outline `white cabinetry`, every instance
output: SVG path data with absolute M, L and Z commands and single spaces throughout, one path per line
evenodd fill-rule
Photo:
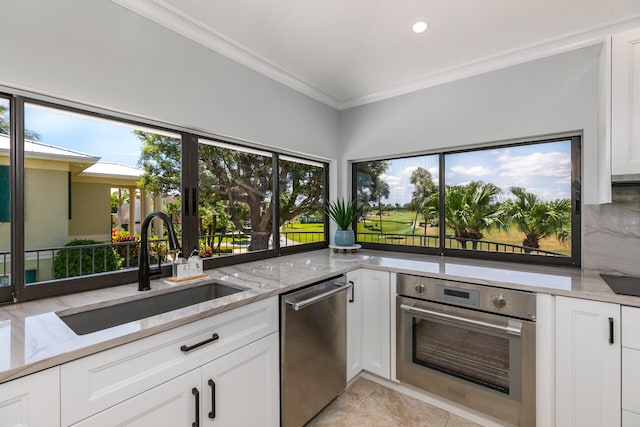
M 164 383 L 145 392 L 131 398 L 122 403 L 107 409 L 74 425 L 76 427 L 97 427 L 124 426 L 135 427 L 158 426 L 183 426 L 196 425 L 196 405 L 200 412 L 200 391 L 195 388 L 200 382 L 200 370 L 194 370 Z
M 385 378 L 390 378 L 390 303 L 391 298 L 390 279 L 390 272 L 362 269 L 362 286 L 363 290 L 361 299 L 363 314 L 362 332 L 363 344 L 363 369 Z
M 620 306 L 616 304 L 562 297 L 556 297 L 556 426 L 577 426 L 586 427 L 617 426 L 621 424 L 620 373 Z
M 59 367 L 50 369 L 18 379 L 0 385 L 0 427 L 54 427 L 60 425 L 59 378 Z
M 611 99 L 611 117 L 612 175 L 640 175 L 640 28 L 612 35 Z
M 640 309 L 636 308 L 623 306 L 622 309 L 622 416 L 622 427 L 629 427 L 640 426 Z
M 82 426 L 113 425 L 115 418 L 123 425 L 191 425 L 195 416 L 195 401 L 202 408 L 212 399 L 208 380 L 220 375 L 220 387 L 217 392 L 218 410 L 229 421 L 229 411 L 225 407 L 229 401 L 227 393 L 240 401 L 257 393 L 265 393 L 260 401 L 269 401 L 252 407 L 252 416 L 259 417 L 261 425 L 269 425 L 279 419 L 278 405 L 272 406 L 272 396 L 279 397 L 277 328 L 278 318 L 277 296 L 219 314 L 199 321 L 65 364 L 61 368 L 61 417 L 63 427 L 84 420 Z M 175 417 L 181 421 L 155 424 L 151 420 L 161 419 L 166 421 Z M 164 415 L 170 405 L 178 415 Z M 229 387 L 229 381 L 236 381 L 237 388 Z M 264 371 L 256 375 L 257 365 Z M 206 379 L 202 377 L 201 368 L 205 370 Z M 239 413 L 242 418 L 247 414 Z M 229 424 L 237 424 L 231 420 Z
M 390 344 L 391 336 L 390 310 L 391 296 L 390 273 L 384 271 L 361 269 L 348 273 L 347 278 L 354 284 L 353 291 L 349 291 L 349 301 L 347 307 L 347 381 L 351 380 L 359 373 L 364 370 L 385 378 L 390 378 L 390 356 L 391 348 Z
M 362 329 L 363 319 L 363 294 L 364 290 L 362 284 L 362 270 L 361 269 L 347 273 L 347 279 L 353 285 L 349 293 L 349 297 L 347 307 L 347 383 L 362 371 L 363 355 L 362 357 L 363 341 Z
M 274 333 L 258 341 L 224 356 L 202 367 L 202 388 L 203 392 L 201 426 L 253 426 L 276 427 L 280 426 L 279 403 L 280 399 L 279 386 L 279 341 L 278 334 Z

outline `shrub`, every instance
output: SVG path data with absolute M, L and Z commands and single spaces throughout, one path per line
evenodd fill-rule
M 58 279 L 118 270 L 120 266 L 121 262 L 120 258 L 114 248 L 105 246 L 83 248 L 82 246 L 104 243 L 98 241 L 87 239 L 77 239 L 71 241 L 64 246 L 71 247 L 80 246 L 76 249 L 61 250 L 55 255 L 54 262 L 54 277 Z
M 124 244 L 122 245 L 116 245 L 115 248 L 119 256 L 123 261 L 123 266 L 136 267 L 139 265 L 139 244 Z M 112 243 L 133 242 L 139 242 L 139 236 L 131 237 L 128 231 L 122 231 L 112 234 Z M 127 250 L 128 252 L 128 264 L 127 261 Z

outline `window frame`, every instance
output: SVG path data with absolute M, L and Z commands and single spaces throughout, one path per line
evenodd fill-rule
M 582 132 L 571 132 L 564 134 L 556 134 L 531 138 L 525 138 L 514 141 L 491 143 L 456 149 L 426 152 L 402 156 L 371 159 L 360 161 L 352 161 L 351 188 L 353 198 L 357 200 L 357 170 L 358 164 L 374 161 L 387 161 L 431 155 L 439 155 L 438 185 L 439 197 L 439 247 L 428 247 L 362 242 L 358 240 L 357 221 L 352 224 L 352 229 L 356 230 L 356 243 L 367 249 L 446 256 L 497 261 L 520 262 L 524 263 L 550 265 L 560 265 L 576 267 L 581 267 L 581 214 L 582 150 Z M 445 174 L 446 170 L 445 157 L 449 154 L 453 154 L 492 149 L 498 149 L 557 142 L 561 141 L 571 141 L 571 257 L 551 257 L 537 255 L 468 250 L 451 248 L 446 248 L 446 232 L 444 212 L 445 204 Z
M 273 177 L 274 186 L 272 190 L 277 202 L 273 204 L 273 224 L 278 224 L 279 213 L 278 162 L 280 154 L 305 160 L 303 156 L 290 154 L 285 150 L 281 151 L 248 145 L 240 141 L 155 122 L 131 117 L 117 112 L 109 112 L 61 100 L 46 98 L 19 93 L 0 92 L 0 98 L 8 100 L 10 115 L 10 180 L 11 243 L 10 247 L 11 265 L 11 286 L 0 288 L 0 304 L 21 302 L 31 300 L 134 283 L 138 281 L 138 268 L 38 282 L 27 285 L 25 279 L 25 251 L 24 208 L 25 199 L 24 110 L 26 103 L 83 115 L 90 118 L 103 119 L 139 127 L 155 129 L 181 135 L 181 190 L 194 191 L 195 200 L 187 200 L 187 196 L 181 198 L 182 236 L 182 248 L 191 248 L 198 243 L 198 212 L 187 205 L 198 206 L 198 163 L 197 152 L 199 139 L 215 141 L 231 146 L 268 152 L 272 155 Z M 205 259 L 203 265 L 207 269 L 275 257 L 282 255 L 324 248 L 329 246 L 328 219 L 325 213 L 325 241 L 311 244 L 302 244 L 287 248 L 280 248 L 278 227 L 273 227 L 273 248 L 269 250 Z M 329 162 L 309 156 L 307 160 L 323 164 L 325 201 L 329 193 Z M 159 277 L 171 276 L 171 265 L 165 264 Z

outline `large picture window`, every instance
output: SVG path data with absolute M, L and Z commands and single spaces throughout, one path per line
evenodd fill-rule
M 137 278 L 142 221 L 153 211 L 162 211 L 170 217 L 185 257 L 197 252 L 208 268 L 296 251 L 328 246 L 323 205 L 326 198 L 327 164 L 313 160 L 287 156 L 276 151 L 258 149 L 185 131 L 46 102 L 9 95 L 0 99 L 0 263 L 0 302 L 19 301 L 134 282 Z M 168 232 L 159 219 L 153 219 L 148 230 L 150 263 L 162 265 L 166 276 L 170 274 L 172 262 L 178 254 L 168 247 Z M 12 138 L 11 129 L 24 129 L 24 134 Z
M 367 247 L 510 260 L 524 260 L 573 265 L 580 264 L 580 138 L 576 136 L 429 155 L 354 163 L 354 193 L 364 212 L 357 225 L 357 241 Z

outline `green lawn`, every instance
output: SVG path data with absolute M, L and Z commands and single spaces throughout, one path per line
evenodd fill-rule
M 324 223 L 310 223 L 304 224 L 296 222 L 294 223 L 288 223 L 282 226 L 280 230 L 280 233 L 285 235 L 286 239 L 299 243 L 312 243 L 324 241 Z
M 418 238 L 404 238 L 400 236 L 393 238 L 384 235 L 390 234 L 407 235 L 413 234 L 413 228 L 411 224 L 415 217 L 415 213 L 403 210 L 384 212 L 382 219 L 382 231 L 380 231 L 380 219 L 376 216 L 368 216 L 365 222 L 359 222 L 357 228 L 359 236 L 359 241 L 404 245 L 416 245 L 434 247 L 438 247 L 438 241 L 434 238 L 425 241 Z M 483 240 L 521 246 L 525 235 L 518 231 L 516 227 L 512 226 L 509 231 L 499 230 L 489 230 L 483 232 L 484 236 Z M 545 239 L 540 242 L 541 249 L 571 255 L 571 248 L 570 241 L 562 242 L 554 237 Z M 438 227 L 427 226 L 426 235 L 438 237 Z M 416 227 L 415 235 L 425 235 L 425 227 Z M 446 235 L 453 235 L 451 231 L 447 229 Z M 420 215 L 418 221 L 425 221 Z

